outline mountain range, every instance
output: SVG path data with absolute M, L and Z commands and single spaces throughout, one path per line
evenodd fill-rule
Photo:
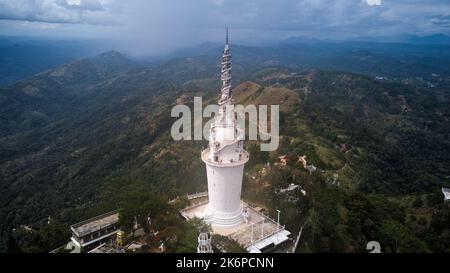
M 316 68 L 322 69 L 348 71 L 380 76 L 401 77 L 429 77 L 429 72 L 437 74 L 448 74 L 449 52 L 448 47 L 450 37 L 443 34 L 436 34 L 429 36 L 401 35 L 392 37 L 360 38 L 356 40 L 339 41 L 314 39 L 302 37 L 293 37 L 283 40 L 269 42 L 257 45 L 233 45 L 235 53 L 241 54 L 241 61 L 247 60 L 246 66 L 278 65 L 304 69 Z M 132 51 L 121 42 L 117 41 L 87 40 L 42 40 L 26 37 L 0 37 L 0 86 L 7 86 L 38 73 L 75 60 L 94 56 L 108 50 Z M 223 45 L 216 43 L 206 42 L 194 47 L 175 50 L 165 55 L 153 55 L 149 53 L 147 58 L 133 57 L 134 65 L 147 66 L 152 65 L 178 58 L 207 55 L 214 58 Z

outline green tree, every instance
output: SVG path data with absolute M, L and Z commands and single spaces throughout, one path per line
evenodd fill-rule
M 17 242 L 13 235 L 9 234 L 8 237 L 6 245 L 7 245 L 7 252 L 10 253 L 20 253 L 22 252 L 21 249 L 17 243 Z
M 409 253 L 416 252 L 428 252 L 426 245 L 407 229 L 405 226 L 398 222 L 393 220 L 383 222 L 381 226 L 380 231 L 380 236 L 383 248 L 389 246 L 393 252 Z

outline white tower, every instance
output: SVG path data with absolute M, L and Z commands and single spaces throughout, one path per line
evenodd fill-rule
M 226 41 L 223 53 L 221 65 L 221 78 L 222 82 L 221 95 L 219 102 L 219 112 L 210 128 L 209 147 L 202 152 L 202 160 L 206 163 L 208 186 L 209 203 L 204 216 L 205 220 L 215 227 L 222 228 L 228 228 L 237 226 L 243 222 L 243 215 L 240 200 L 244 167 L 249 158 L 248 152 L 244 150 L 243 145 L 244 134 L 242 130 L 238 128 L 235 115 L 233 111 L 231 85 L 231 59 L 230 48 L 228 42 L 228 28 L 226 34 Z

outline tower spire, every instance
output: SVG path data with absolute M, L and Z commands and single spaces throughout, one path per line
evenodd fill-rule
M 221 93 L 221 97 L 219 101 L 219 105 L 222 106 L 226 105 L 226 104 L 230 103 L 231 99 L 231 57 L 230 48 L 228 42 L 229 42 L 228 27 L 226 29 L 226 37 L 225 44 L 222 57 L 221 66 L 221 78 L 222 84 Z
M 228 44 L 228 27 L 226 27 L 226 39 L 225 44 L 229 45 Z

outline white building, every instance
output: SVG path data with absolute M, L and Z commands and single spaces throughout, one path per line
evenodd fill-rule
M 198 242 L 197 253 L 213 253 L 212 247 L 211 244 L 211 237 L 208 233 L 204 232 L 203 232 L 199 234 L 198 238 Z
M 114 237 L 119 231 L 119 211 L 113 211 L 100 215 L 99 215 L 89 219 L 73 225 L 70 227 L 72 232 L 71 242 L 78 248 L 83 250 L 88 251 L 101 245 L 106 242 L 112 241 Z
M 242 207 L 240 202 L 244 165 L 249 159 L 249 154 L 244 150 L 243 143 L 244 135 L 241 129 L 237 125 L 231 102 L 232 97 L 231 84 L 231 59 L 230 48 L 228 42 L 228 29 L 227 31 L 226 42 L 222 57 L 221 68 L 221 78 L 222 82 L 221 95 L 219 102 L 219 113 L 211 126 L 209 142 L 209 147 L 202 152 L 201 156 L 206 165 L 207 173 L 209 203 L 205 212 L 204 219 L 213 226 L 226 228 L 238 226 L 242 223 L 243 219 Z
M 449 201 L 450 199 L 450 188 L 442 188 L 442 191 L 444 195 L 444 199 L 445 201 Z

